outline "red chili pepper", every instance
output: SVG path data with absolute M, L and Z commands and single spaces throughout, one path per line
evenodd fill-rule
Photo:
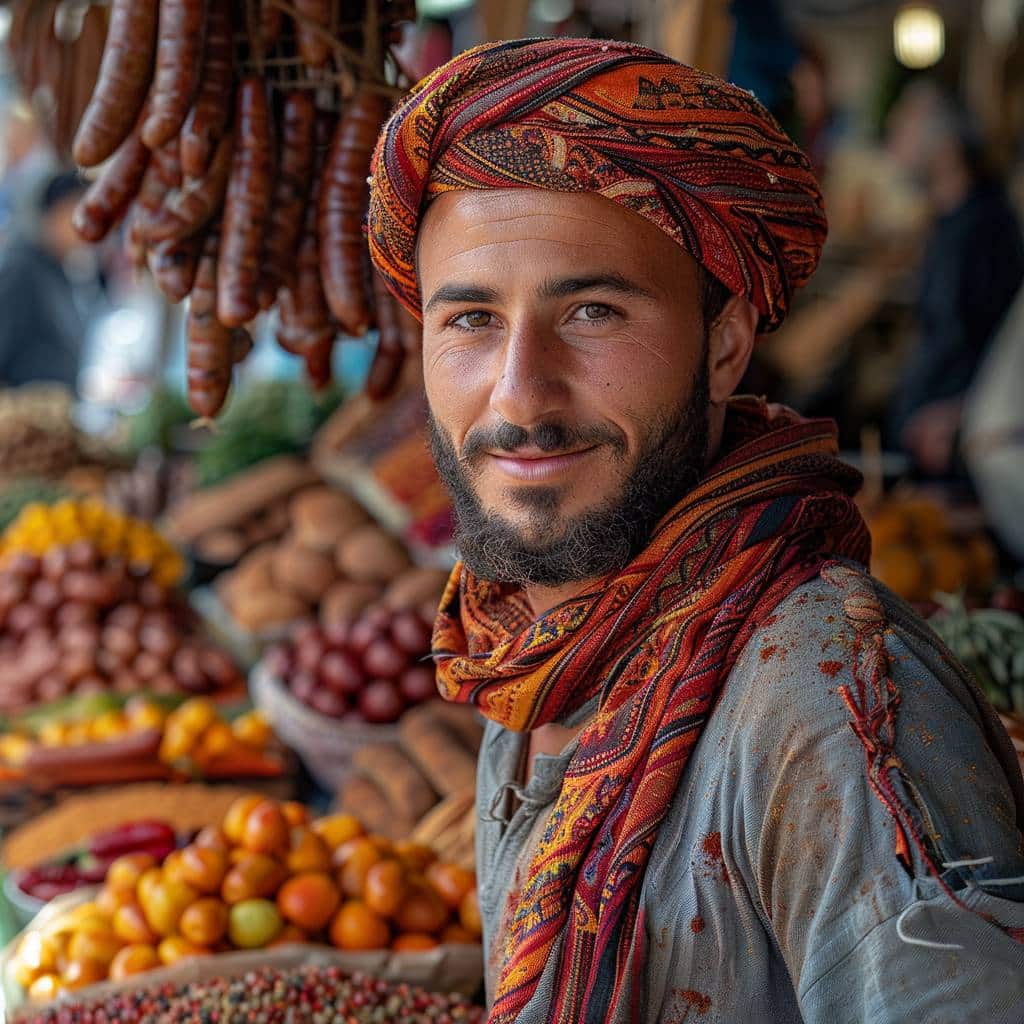
M 174 830 L 168 823 L 157 820 L 140 820 L 97 833 L 90 838 L 87 844 L 87 852 L 97 858 L 112 858 L 152 846 L 164 845 L 173 850 L 176 841 Z

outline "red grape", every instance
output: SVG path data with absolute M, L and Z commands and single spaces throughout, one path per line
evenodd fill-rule
M 349 648 L 356 653 L 361 655 L 376 641 L 383 638 L 383 630 L 367 618 L 362 618 L 354 624 L 349 634 L 348 641 Z
M 297 671 L 290 677 L 290 688 L 295 696 L 304 703 L 311 704 L 313 696 L 320 689 L 315 676 L 311 673 L 303 671 Z
M 296 645 L 296 660 L 299 667 L 308 672 L 314 673 L 318 670 L 321 660 L 325 654 L 326 646 L 318 631 L 305 636 Z
M 367 648 L 363 655 L 363 666 L 371 676 L 387 679 L 396 679 L 409 662 L 407 656 L 387 639 L 379 639 Z
M 407 610 L 396 614 L 391 624 L 391 635 L 397 647 L 404 652 L 411 655 L 422 655 L 430 650 L 431 638 L 431 630 L 415 612 Z
M 329 623 L 323 627 L 323 634 L 326 641 L 331 648 L 340 649 L 345 648 L 348 643 L 352 625 L 351 621 L 347 620 L 339 620 Z
M 293 653 L 288 645 L 278 644 L 271 648 L 265 656 L 264 663 L 266 669 L 272 677 L 279 679 L 286 679 L 291 672 L 294 662 Z
M 411 704 L 420 703 L 438 696 L 438 691 L 435 671 L 432 665 L 417 665 L 406 670 L 399 679 L 399 688 L 402 695 L 407 702 Z
M 368 622 L 378 629 L 383 630 L 389 626 L 392 616 L 392 611 L 383 605 L 378 604 L 369 607 L 363 612 L 360 621 Z
M 320 664 L 320 676 L 325 685 L 339 694 L 353 697 L 360 692 L 366 682 L 366 678 L 357 658 L 348 651 L 331 651 L 325 655 Z
M 387 680 L 373 680 L 362 692 L 359 699 L 359 708 L 365 720 L 370 723 L 377 724 L 393 723 L 399 718 L 404 708 L 404 703 L 395 684 Z
M 309 702 L 314 709 L 321 713 L 334 718 L 340 718 L 348 709 L 348 705 L 344 698 L 331 690 L 324 688 L 319 688 L 312 695 Z

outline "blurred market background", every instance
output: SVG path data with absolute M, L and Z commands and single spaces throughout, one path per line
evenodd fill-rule
M 418 663 L 428 649 L 430 619 L 451 561 L 451 513 L 424 446 L 424 405 L 415 357 L 388 368 L 388 397 L 369 399 L 363 388 L 377 349 L 376 331 L 333 345 L 331 382 L 311 387 L 306 362 L 277 343 L 283 327 L 276 307 L 251 324 L 252 350 L 240 352 L 226 406 L 216 419 L 198 418 L 186 392 L 186 304 L 171 302 L 129 255 L 124 226 L 88 245 L 73 230 L 74 211 L 95 171 L 80 173 L 71 160 L 72 140 L 96 79 L 105 37 L 105 6 L 82 0 L 9 0 L 0 7 L 0 377 L 0 868 L 38 871 L 6 885 L 0 936 L 13 934 L 44 903 L 104 877 L 91 850 L 116 840 L 88 840 L 84 827 L 118 826 L 133 808 L 155 800 L 178 838 L 221 819 L 245 785 L 325 811 L 356 815 L 372 831 L 443 847 L 450 862 L 472 868 L 472 791 L 477 725 L 434 708 L 432 674 Z M 476 42 L 529 35 L 595 36 L 639 41 L 726 77 L 756 94 L 806 150 L 823 183 L 831 231 L 821 267 L 783 327 L 759 346 L 744 389 L 838 421 L 843 452 L 866 476 L 860 500 L 874 536 L 873 572 L 925 614 L 977 677 L 1024 752 L 1024 210 L 1024 0 L 419 0 L 389 37 L 394 64 L 409 83 Z M 438 942 L 452 928 L 473 942 L 469 884 L 462 875 L 450 907 L 429 920 Z M 53 976 L 22 965 L 23 989 Z

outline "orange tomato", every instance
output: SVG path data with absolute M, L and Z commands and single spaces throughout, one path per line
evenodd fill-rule
M 453 923 L 447 926 L 441 933 L 441 942 L 444 944 L 475 944 L 480 940 L 460 924 Z
M 294 925 L 290 924 L 286 924 L 278 934 L 265 948 L 273 948 L 290 944 L 303 944 L 309 942 L 309 937 L 300 929 Z
M 171 966 L 183 960 L 209 954 L 210 950 L 190 942 L 181 936 L 173 935 L 163 939 L 157 948 L 157 952 L 159 959 L 164 965 Z
M 76 990 L 103 980 L 107 977 L 107 968 L 100 962 L 90 959 L 82 960 L 69 960 L 63 970 L 61 979 L 64 987 L 70 990 Z
M 311 828 L 324 839 L 330 849 L 334 850 L 348 841 L 363 835 L 364 830 L 358 819 L 354 815 L 341 813 L 329 816 L 313 821 Z
M 338 879 L 345 896 L 355 898 L 361 897 L 365 887 L 366 878 L 370 868 L 382 859 L 379 847 L 368 837 L 360 837 L 349 840 L 336 849 L 333 860 L 338 869 Z
M 307 826 L 310 821 L 309 809 L 303 804 L 297 801 L 286 801 L 281 804 L 281 810 L 288 824 L 293 827 L 300 826 Z
M 390 930 L 386 922 L 361 901 L 351 900 L 342 905 L 331 924 L 330 937 L 332 944 L 341 949 L 350 950 L 363 950 L 382 949 L 388 946 L 390 938 Z
M 234 904 L 247 899 L 268 897 L 274 894 L 287 877 L 286 869 L 277 861 L 266 855 L 249 852 L 228 871 L 221 886 L 221 897 L 227 904 Z
M 405 898 L 408 888 L 405 870 L 400 862 L 394 859 L 386 859 L 373 864 L 367 872 L 363 894 L 363 898 L 368 906 L 383 917 L 389 918 L 395 915 Z
M 338 887 L 329 875 L 318 872 L 309 872 L 295 876 L 284 883 L 277 895 L 277 906 L 285 920 L 309 932 L 317 932 L 328 924 L 338 907 L 341 897 Z
M 257 794 L 240 796 L 231 804 L 226 813 L 222 825 L 223 832 L 230 842 L 237 845 L 241 843 L 246 821 L 250 812 L 258 805 L 264 801 L 264 797 Z
M 126 946 L 118 952 L 110 966 L 109 976 L 113 980 L 121 980 L 132 975 L 148 971 L 160 966 L 161 962 L 156 949 L 152 945 L 144 944 L 134 944 Z
M 133 891 L 144 874 L 151 869 L 157 866 L 156 860 L 151 854 L 143 852 L 136 852 L 123 855 L 112 862 L 107 871 L 106 884 L 112 888 Z
M 219 892 L 228 867 L 226 854 L 218 849 L 193 845 L 184 848 L 180 854 L 180 870 L 183 881 L 202 893 L 208 895 Z
M 135 888 L 135 893 L 137 901 L 144 906 L 146 902 L 150 897 L 157 884 L 161 882 L 163 878 L 161 869 L 157 867 L 153 867 L 144 872 L 140 878 Z
M 294 874 L 305 872 L 330 872 L 332 865 L 330 851 L 323 839 L 316 833 L 306 826 L 298 825 L 291 828 L 290 848 L 285 861 L 289 871 Z
M 223 938 L 228 929 L 228 909 L 220 900 L 209 898 L 203 898 L 190 905 L 183 913 L 178 925 L 179 932 L 187 940 L 197 946 L 213 946 Z
M 173 850 L 165 859 L 162 866 L 162 872 L 164 880 L 169 880 L 181 883 L 188 884 L 185 878 L 183 868 L 182 851 L 178 850 Z
M 464 897 L 459 909 L 459 921 L 465 929 L 478 939 L 482 934 L 482 924 L 477 893 L 475 888 Z
M 68 958 L 73 961 L 82 961 L 91 960 L 107 967 L 125 943 L 114 933 L 104 933 L 89 931 L 80 931 L 73 934 L 69 943 L 67 954 Z
M 426 882 L 414 881 L 410 885 L 405 898 L 395 915 L 395 920 L 400 931 L 432 933 L 438 932 L 448 923 L 449 911 L 439 895 Z
M 141 902 L 148 925 L 159 935 L 165 937 L 171 936 L 176 930 L 180 919 L 186 908 L 198 898 L 198 893 L 188 885 L 174 880 L 163 880 L 154 887 L 149 899 Z
M 31 1002 L 47 1002 L 56 998 L 65 987 L 61 979 L 53 973 L 46 973 L 36 978 L 28 988 L 28 997 Z
M 412 871 L 422 872 L 437 859 L 437 855 L 430 847 L 407 840 L 399 840 L 394 843 L 394 855 Z
M 476 887 L 475 873 L 457 865 L 449 863 L 435 862 L 429 866 L 426 872 L 427 880 L 449 908 L 457 911 L 466 894 Z
M 268 854 L 285 854 L 289 848 L 290 828 L 279 805 L 271 800 L 264 800 L 255 806 L 246 818 L 241 839 L 241 845 L 253 852 Z
M 135 893 L 133 889 L 115 888 L 105 884 L 96 896 L 96 904 L 102 912 L 113 918 L 119 908 L 124 905 L 135 902 Z
M 231 843 L 227 836 L 222 829 L 216 826 L 205 826 L 197 835 L 192 845 L 203 848 L 209 848 L 219 850 L 227 855 L 231 848 Z
M 421 933 L 403 933 L 396 937 L 391 946 L 392 950 L 406 952 L 429 950 L 438 947 L 438 940 L 429 934 Z
M 136 903 L 132 902 L 119 907 L 113 918 L 113 931 L 124 942 L 134 945 L 154 946 L 160 938 L 149 925 L 141 907 Z

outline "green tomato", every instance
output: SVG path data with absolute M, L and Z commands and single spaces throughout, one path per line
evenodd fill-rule
M 249 899 L 238 902 L 231 907 L 229 921 L 229 937 L 232 944 L 239 948 L 250 949 L 262 948 L 274 939 L 283 928 L 283 919 L 274 903 L 265 899 Z

